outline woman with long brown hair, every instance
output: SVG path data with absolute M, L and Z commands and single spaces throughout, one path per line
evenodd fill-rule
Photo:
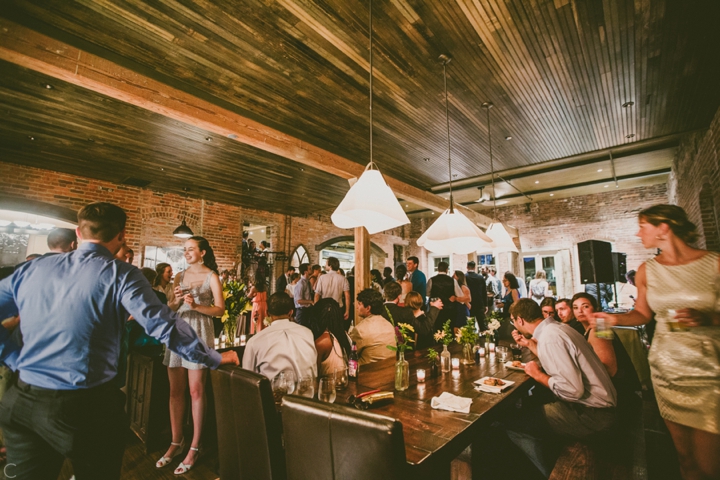
M 660 412 L 671 434 L 678 453 L 682 475 L 686 479 L 720 479 L 720 315 L 718 311 L 718 286 L 720 267 L 720 254 L 691 247 L 698 237 L 695 227 L 682 208 L 672 205 L 656 205 L 640 212 L 638 236 L 647 249 L 660 249 L 661 253 L 638 268 L 635 281 L 639 292 L 634 311 L 620 315 L 596 313 L 593 323 L 601 319 L 612 325 L 642 325 L 648 323 L 654 314 L 657 321 L 657 326 L 649 356 L 653 385 Z

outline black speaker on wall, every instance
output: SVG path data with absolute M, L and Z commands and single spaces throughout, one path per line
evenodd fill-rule
M 626 254 L 624 253 L 612 252 L 613 262 L 613 268 L 615 276 L 615 281 L 625 283 L 628 281 L 625 276 L 627 272 L 627 265 Z
M 589 240 L 578 244 L 578 249 L 581 280 L 581 284 L 596 283 L 614 283 L 615 279 L 613 264 L 612 245 L 608 242 L 593 240 Z

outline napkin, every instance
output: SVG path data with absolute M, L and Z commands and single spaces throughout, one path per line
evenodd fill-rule
M 432 408 L 436 409 L 466 413 L 470 413 L 470 407 L 474 399 L 457 396 L 447 392 L 443 392 L 440 396 L 432 398 L 431 403 Z

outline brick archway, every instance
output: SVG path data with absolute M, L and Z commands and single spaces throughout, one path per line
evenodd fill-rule
M 57 219 L 77 225 L 77 211 L 56 205 L 39 201 L 13 196 L 0 195 L 0 209 L 16 211 L 28 213 Z

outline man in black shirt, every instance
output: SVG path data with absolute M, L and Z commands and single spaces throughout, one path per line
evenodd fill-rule
M 405 323 L 411 325 L 414 323 L 414 316 L 411 310 L 405 307 L 401 307 L 398 305 L 399 299 L 402 289 L 399 283 L 395 282 L 390 282 L 384 285 L 383 293 L 385 301 L 383 308 L 380 314 L 385 318 L 396 326 L 400 323 Z
M 470 315 L 476 319 L 482 331 L 485 329 L 484 322 L 487 306 L 487 295 L 486 282 L 483 276 L 475 272 L 476 264 L 473 260 L 467 263 L 467 272 L 465 276 L 467 284 L 471 294 L 471 302 Z

